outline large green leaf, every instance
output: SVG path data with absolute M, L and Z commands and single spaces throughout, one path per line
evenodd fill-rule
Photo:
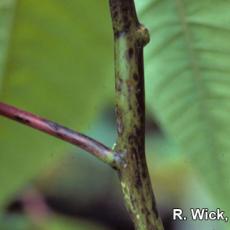
M 174 138 L 188 157 L 188 160 L 202 177 L 214 194 L 225 203 L 226 207 L 230 210 L 230 143 L 229 139 L 230 135 L 230 118 L 228 113 L 230 104 L 230 23 L 230 16 L 229 12 L 230 6 L 230 2 L 223 0 L 218 1 L 206 0 L 153 0 L 143 1 L 139 0 L 137 3 L 138 8 L 142 14 L 142 21 L 147 25 L 150 30 L 151 36 L 151 42 L 146 49 L 146 72 L 147 102 L 160 121 L 163 127 L 170 136 Z
M 112 75 L 112 32 L 107 0 L 98 1 L 82 0 L 75 1 L 71 0 L 48 0 L 44 1 L 24 0 L 0 0 L 0 100 L 4 101 L 51 119 L 76 129 L 83 130 L 97 114 L 108 99 L 109 95 L 113 90 Z M 21 186 L 62 153 L 65 146 L 62 142 L 2 118 L 0 118 L 0 144 L 1 148 L 0 157 L 0 206 L 8 200 L 10 194 L 17 191 Z

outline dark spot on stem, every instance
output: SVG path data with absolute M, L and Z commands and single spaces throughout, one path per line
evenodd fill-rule
M 133 56 L 134 52 L 133 48 L 129 48 L 128 52 L 128 56 L 130 60 Z
M 131 199 L 131 203 L 134 204 L 136 203 L 136 199 L 132 194 L 130 198 Z
M 116 29 L 114 29 L 115 32 L 114 33 L 115 39 L 119 39 L 121 37 L 125 35 L 124 31 L 118 30 L 120 31 L 116 31 Z
M 54 133 L 56 134 L 56 136 L 61 138 L 62 140 L 64 137 L 64 135 L 62 133 L 58 132 Z
M 143 169 L 142 174 L 143 179 L 147 179 L 147 174 L 148 176 L 147 171 L 148 170 L 144 170 Z
M 158 220 L 159 216 L 159 215 L 156 204 L 155 199 L 152 199 L 152 209 L 155 214 L 156 214 L 156 217 Z
M 128 138 L 129 144 L 135 145 L 136 139 L 136 138 L 132 133 L 131 136 L 130 134 Z
M 59 125 L 57 125 L 57 124 L 53 122 L 47 121 L 46 123 L 48 124 L 51 129 L 55 131 L 55 133 L 58 133 L 60 129 Z
M 137 168 L 135 172 L 135 185 L 137 189 L 142 189 L 142 183 L 140 175 L 138 171 L 140 169 Z
M 125 15 L 124 13 L 123 18 L 124 19 L 122 19 L 124 23 L 128 25 L 129 23 L 129 19 L 126 13 Z
M 115 9 L 113 12 L 113 16 L 114 18 L 118 17 L 118 11 Z
M 138 74 L 134 73 L 133 75 L 133 79 L 136 81 L 138 81 Z
M 119 135 L 121 135 L 123 132 L 123 128 L 124 130 L 122 119 L 122 115 L 121 111 L 118 106 L 116 106 L 115 111 L 117 119 L 117 130 Z
M 17 115 L 13 117 L 15 118 L 14 119 L 22 123 L 29 124 L 30 124 L 30 121 L 27 119 L 18 115 Z
M 121 76 L 117 76 L 116 79 L 117 79 L 116 84 L 116 90 L 120 92 L 122 88 L 123 80 L 119 77 Z

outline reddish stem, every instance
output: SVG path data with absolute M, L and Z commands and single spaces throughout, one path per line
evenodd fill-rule
M 23 111 L 12 106 L 0 102 L 0 115 L 16 121 L 53 136 L 75 145 L 79 147 L 92 154 L 103 161 L 111 165 L 112 167 L 117 168 L 118 166 L 119 159 L 118 155 L 109 148 L 95 140 L 89 137 L 77 132 L 60 125 L 56 123 L 40 117 L 31 113 Z

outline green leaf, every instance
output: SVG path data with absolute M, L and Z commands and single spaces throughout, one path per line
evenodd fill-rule
M 229 11 L 230 5 L 229 1 L 221 0 L 217 2 L 209 0 L 177 0 L 173 1 L 169 0 L 155 0 L 141 1 L 137 1 L 138 8 L 142 14 L 142 20 L 150 30 L 151 36 L 151 42 L 146 49 L 146 72 L 147 102 L 160 121 L 164 129 L 169 135 L 175 139 L 186 155 L 191 164 L 203 178 L 211 190 L 225 205 L 229 211 L 230 203 L 230 166 L 230 144 L 229 140 L 230 132 L 229 102 L 230 94 L 230 60 L 229 56 L 230 52 L 230 16 Z
M 112 56 L 112 32 L 107 0 L 100 1 L 82 0 L 74 1 L 48 0 L 43 2 L 30 0 L 5 0 L 0 2 L 0 97 L 1 101 L 7 102 L 32 112 L 56 121 L 80 131 L 87 127 L 105 104 L 113 91 Z M 0 206 L 8 201 L 10 195 L 16 192 L 19 188 L 40 171 L 61 155 L 68 146 L 57 140 L 2 118 L 0 118 L 0 144 L 1 148 L 0 159 Z

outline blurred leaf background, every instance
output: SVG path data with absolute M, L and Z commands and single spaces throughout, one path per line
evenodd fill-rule
M 195 1 L 183 0 L 148 0 L 144 1 L 136 0 L 137 7 L 142 22 L 150 29 L 151 42 L 145 49 L 146 94 L 147 106 L 146 141 L 148 163 L 160 210 L 167 230 L 174 229 L 228 229 L 229 225 L 215 222 L 173 222 L 171 209 L 181 207 L 188 211 L 190 207 L 221 208 L 230 213 L 229 155 L 230 151 L 229 132 L 229 63 L 230 14 L 228 12 L 230 5 L 227 1 L 221 0 L 217 4 L 212 0 Z M 88 0 L 49 0 L 41 2 L 30 0 L 0 0 L 0 96 L 1 100 L 58 122 L 88 134 L 112 147 L 116 137 L 114 110 L 113 43 L 113 37 L 107 0 L 92 1 Z M 0 123 L 0 204 L 1 210 L 0 229 L 38 230 L 87 229 L 127 229 L 133 229 L 124 207 L 117 177 L 110 168 L 78 149 L 46 135 L 1 118 Z M 38 216 L 43 213 L 39 219 L 33 217 Z

